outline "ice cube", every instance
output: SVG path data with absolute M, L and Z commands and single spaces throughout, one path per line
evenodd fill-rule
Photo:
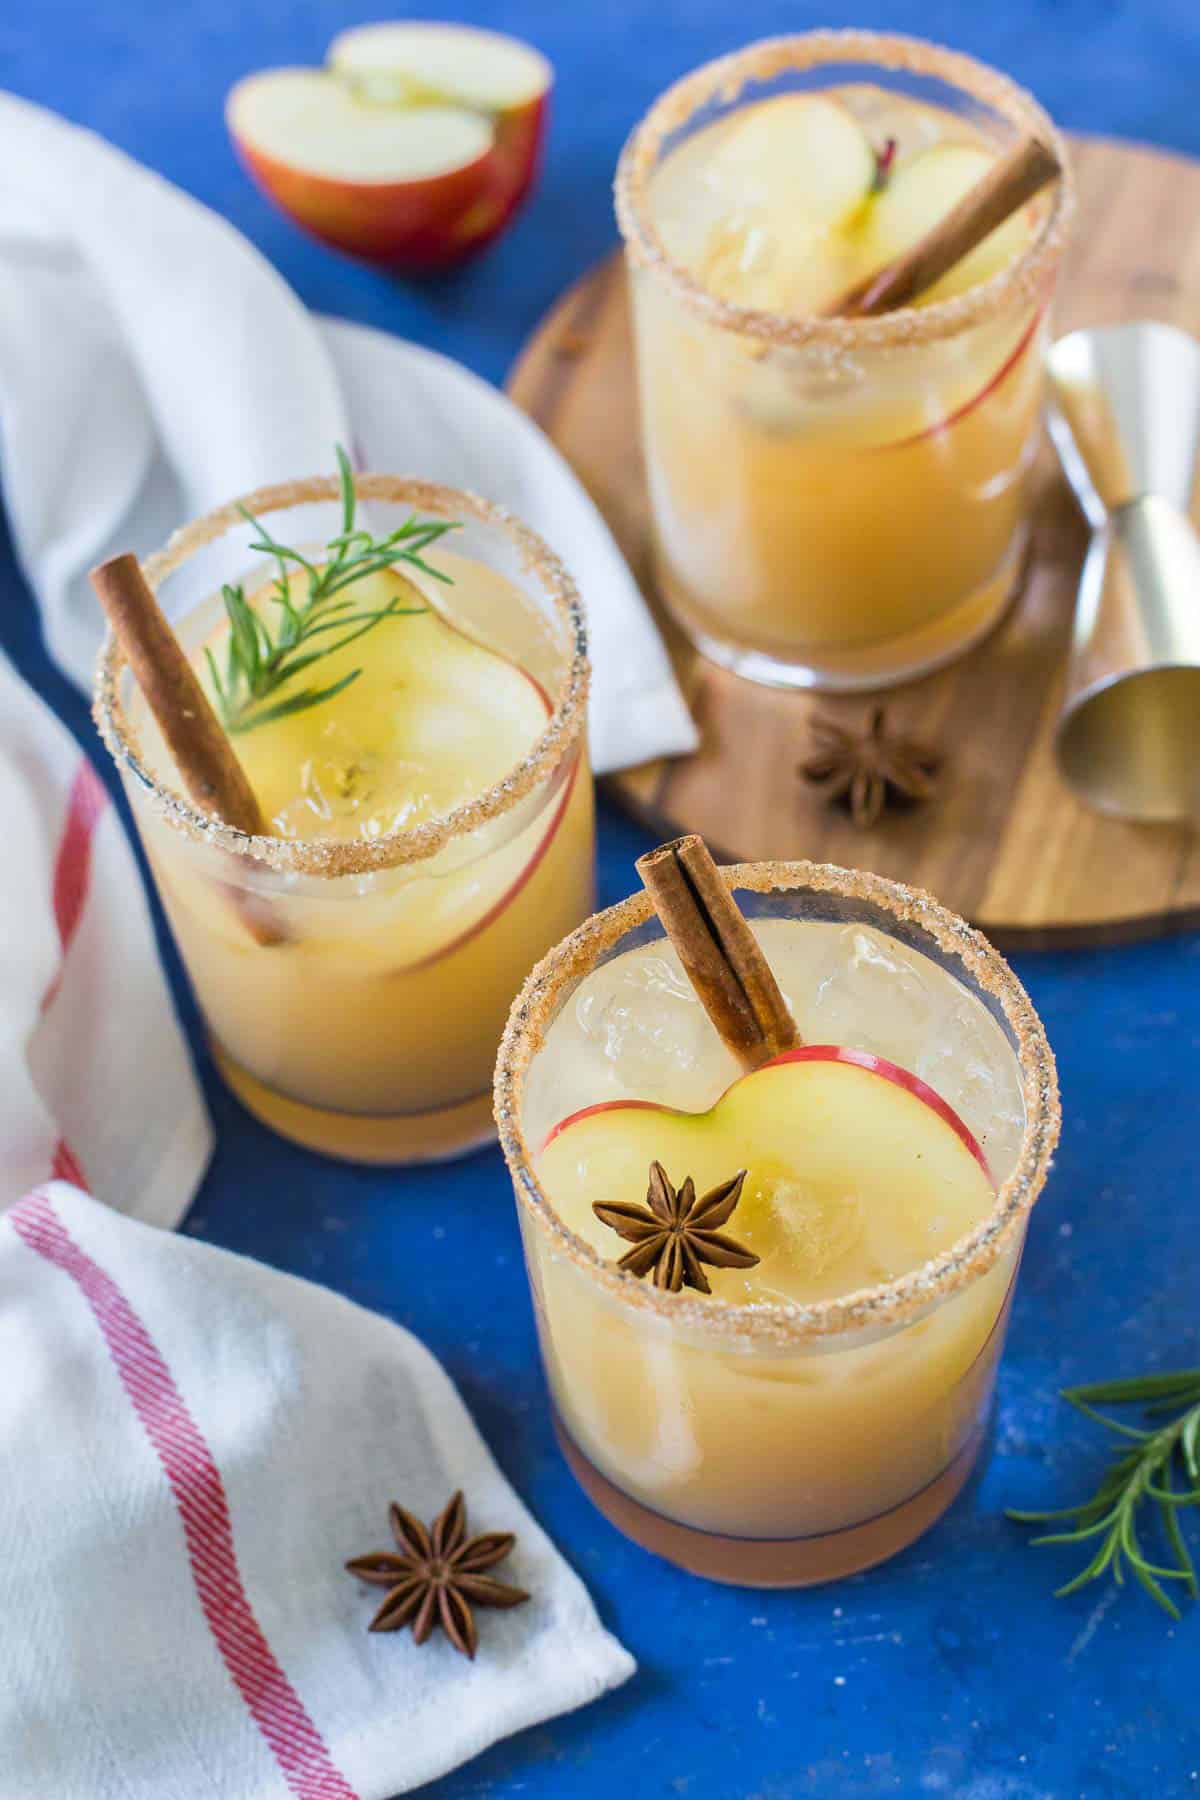
M 796 996 L 796 1016 L 807 1042 L 841 1044 L 868 1050 L 912 1069 L 931 1035 L 937 1008 L 928 982 L 916 962 L 908 959 L 898 945 L 876 930 L 862 925 L 849 925 L 838 931 L 819 975 L 811 1001 Z
M 914 1071 L 953 1107 L 981 1142 L 995 1178 L 1003 1179 L 1014 1162 L 1023 1126 L 1023 1110 L 1016 1065 L 998 1025 L 972 995 L 961 989 L 950 1007 L 945 1009 L 912 1066 Z
M 787 1266 L 796 1268 L 806 1284 L 838 1263 L 862 1239 L 863 1227 L 860 1197 L 854 1192 L 841 1193 L 817 1192 L 799 1178 L 783 1176 L 773 1180 L 763 1194 L 770 1211 L 772 1233 L 778 1233 L 779 1252 Z
M 651 955 L 612 965 L 612 971 L 599 970 L 576 997 L 575 1014 L 580 1031 L 605 1059 L 626 1093 L 663 1098 L 695 1069 L 714 1035 L 701 1005 L 678 965 L 661 956 Z

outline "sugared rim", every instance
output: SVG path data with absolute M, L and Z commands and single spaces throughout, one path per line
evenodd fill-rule
M 1042 302 L 1065 244 L 1074 195 L 1066 146 L 1054 123 L 1032 96 L 1007 77 L 966 54 L 902 35 L 856 30 L 823 30 L 763 40 L 700 67 L 665 91 L 633 131 L 622 150 L 615 181 L 616 213 L 628 256 L 667 285 L 682 304 L 712 326 L 779 346 L 819 345 L 845 350 L 926 344 L 954 336 L 1017 305 Z M 710 292 L 694 274 L 669 255 L 655 227 L 647 189 L 664 141 L 709 100 L 734 101 L 747 82 L 837 63 L 863 63 L 943 79 L 1053 146 L 1063 172 L 1039 236 L 1006 269 L 961 295 L 919 308 L 908 307 L 867 318 L 794 317 L 735 305 Z
M 619 1304 L 683 1325 L 722 1342 L 746 1340 L 782 1349 L 867 1328 L 893 1329 L 914 1319 L 983 1276 L 1008 1246 L 1041 1192 L 1057 1142 L 1061 1118 L 1055 1063 L 1040 1020 L 1014 972 L 981 934 L 924 892 L 869 873 L 801 861 L 733 865 L 721 870 L 728 886 L 760 893 L 805 890 L 866 900 L 900 922 L 919 925 L 942 950 L 958 958 L 980 988 L 998 1001 L 1016 1040 L 1026 1118 L 1017 1164 L 999 1189 L 991 1212 L 969 1233 L 932 1260 L 893 1281 L 820 1302 L 727 1304 L 658 1290 L 609 1263 L 564 1224 L 536 1174 L 520 1118 L 524 1078 L 552 1020 L 563 988 L 591 972 L 604 952 L 653 914 L 649 894 L 639 893 L 594 916 L 544 957 L 531 973 L 511 1009 L 499 1053 L 493 1094 L 499 1137 L 518 1199 L 563 1254 Z
M 474 494 L 410 477 L 365 473 L 354 478 L 359 498 L 401 503 L 446 518 L 466 515 L 503 531 L 516 546 L 524 570 L 539 581 L 567 632 L 568 658 L 545 729 L 524 759 L 497 783 L 467 803 L 415 827 L 388 832 L 373 840 L 286 839 L 245 834 L 205 813 L 148 771 L 120 697 L 119 682 L 127 661 L 111 632 L 107 635 L 97 666 L 93 714 L 108 751 L 135 776 L 168 823 L 188 836 L 280 871 L 330 877 L 374 871 L 429 859 L 454 840 L 512 809 L 560 765 L 583 731 L 589 678 L 586 631 L 581 601 L 572 577 L 541 537 L 505 509 Z M 141 565 L 150 587 L 156 590 L 191 554 L 244 521 L 241 507 L 256 515 L 338 498 L 341 489 L 335 477 L 318 477 L 265 487 L 231 501 L 186 525 Z

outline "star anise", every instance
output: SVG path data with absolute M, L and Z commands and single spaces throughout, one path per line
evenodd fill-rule
M 592 1206 L 598 1218 L 635 1247 L 620 1258 L 618 1266 L 639 1277 L 653 1270 L 654 1286 L 676 1293 L 686 1285 L 706 1294 L 712 1291 L 701 1265 L 749 1269 L 761 1259 L 732 1238 L 715 1229 L 727 1222 L 739 1202 L 746 1175 L 745 1169 L 697 1199 L 693 1179 L 689 1176 L 676 1191 L 658 1160 L 650 1165 L 647 1205 L 598 1202 Z
M 478 1639 L 472 1606 L 511 1608 L 530 1599 L 526 1591 L 501 1582 L 483 1573 L 508 1555 L 516 1542 L 512 1533 L 489 1532 L 468 1539 L 464 1495 L 458 1491 L 429 1529 L 395 1502 L 388 1509 L 397 1551 L 374 1551 L 346 1562 L 347 1569 L 364 1581 L 390 1589 L 367 1629 L 374 1631 L 394 1631 L 411 1624 L 415 1643 L 424 1643 L 438 1624 L 458 1652 L 474 1659 Z
M 855 826 L 866 829 L 875 825 L 890 801 L 897 799 L 918 802 L 931 798 L 942 761 L 939 751 L 914 739 L 887 731 L 884 708 L 875 706 L 863 731 L 853 731 L 820 714 L 811 719 L 812 754 L 799 768 L 805 780 L 821 789 L 828 801 L 846 801 Z

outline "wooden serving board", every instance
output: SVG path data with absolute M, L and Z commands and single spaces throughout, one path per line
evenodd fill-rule
M 947 759 L 938 796 L 923 808 L 889 813 L 871 831 L 860 831 L 797 777 L 813 708 L 855 724 L 870 706 L 863 696 L 812 696 L 754 686 L 704 661 L 665 620 L 652 591 L 649 510 L 639 441 L 631 339 L 622 256 L 619 251 L 568 291 L 537 329 L 510 376 L 509 391 L 560 447 L 597 501 L 657 613 L 704 741 L 693 756 L 650 763 L 607 778 L 608 790 L 663 838 L 697 830 L 724 859 L 807 857 L 869 868 L 926 888 L 1010 947 L 1113 941 L 1200 924 L 1200 836 L 1186 827 L 1133 825 L 1106 819 L 1077 802 L 1058 776 L 1051 747 L 1085 534 L 1076 506 L 1048 450 L 1043 460 L 1029 569 L 1019 601 L 987 641 L 949 668 L 889 692 L 889 721 L 939 745 Z M 1080 204 L 1056 315 L 1056 331 L 1144 316 L 1167 320 L 1200 335 L 1200 162 L 1115 142 L 1087 139 L 1073 144 Z

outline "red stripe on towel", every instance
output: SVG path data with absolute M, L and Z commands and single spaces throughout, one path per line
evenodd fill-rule
M 65 1139 L 60 1138 L 55 1147 L 51 1168 L 52 1176 L 75 1185 L 85 1192 L 91 1192 L 81 1165 L 70 1146 Z
M 64 823 L 54 864 L 51 888 L 51 900 L 63 959 L 43 996 L 40 1009 L 45 1013 L 60 989 L 65 958 L 82 916 L 90 885 L 94 831 L 108 804 L 108 793 L 87 758 L 81 760 L 72 781 Z M 66 1140 L 60 1139 L 55 1147 L 51 1167 L 52 1175 L 90 1192 L 82 1167 Z
M 76 1244 L 45 1195 L 35 1192 L 20 1202 L 10 1214 L 15 1229 L 30 1248 L 70 1276 L 91 1308 L 126 1392 L 165 1473 L 182 1520 L 193 1581 L 205 1617 L 231 1677 L 272 1752 L 289 1787 L 299 1800 L 359 1800 L 332 1761 L 323 1739 L 274 1656 L 243 1589 L 234 1544 L 228 1503 L 219 1469 L 151 1335 L 113 1279 Z
M 89 762 L 83 760 L 73 780 L 65 823 L 54 868 L 52 891 L 53 908 L 63 952 L 69 947 L 84 907 L 90 882 L 92 842 L 95 828 L 108 803 L 106 790 Z
M 91 878 L 93 840 L 96 827 L 108 804 L 107 792 L 89 761 L 82 759 L 72 782 L 65 819 L 53 868 L 51 898 L 62 954 L 64 958 L 74 936 L 85 906 Z M 42 1000 L 42 1011 L 47 1009 L 57 993 L 62 977 L 61 963 Z

